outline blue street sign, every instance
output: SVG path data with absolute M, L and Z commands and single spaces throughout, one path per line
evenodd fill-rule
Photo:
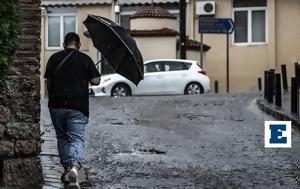
M 215 18 L 199 17 L 199 33 L 203 33 L 220 34 L 230 34 L 233 32 L 234 28 L 234 23 L 232 19 L 230 18 Z

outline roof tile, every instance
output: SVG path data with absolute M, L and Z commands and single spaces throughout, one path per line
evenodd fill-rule
M 152 6 L 148 6 L 138 11 L 133 15 L 129 18 L 131 19 L 138 18 L 167 18 L 176 19 L 176 16 L 175 16 L 169 12 L 169 11 L 165 9 L 160 7 L 154 6 L 150 5 Z
M 121 5 L 125 5 L 140 4 L 151 4 L 152 2 L 152 0 L 119 0 L 119 4 Z M 153 3 L 177 3 L 180 1 L 178 0 L 153 0 Z
M 157 30 L 132 30 L 130 31 L 130 35 L 134 37 L 148 37 L 165 36 L 175 36 L 179 34 L 177 31 L 171 29 L 165 28 Z

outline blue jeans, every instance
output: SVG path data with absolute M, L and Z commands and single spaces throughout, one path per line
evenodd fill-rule
M 70 109 L 56 108 L 49 108 L 50 112 L 51 119 L 55 129 L 57 138 L 57 143 L 60 160 L 60 163 L 64 166 L 76 166 L 81 167 L 81 163 L 83 158 L 84 144 L 85 137 L 84 136 L 85 128 L 88 122 L 88 117 L 79 111 Z

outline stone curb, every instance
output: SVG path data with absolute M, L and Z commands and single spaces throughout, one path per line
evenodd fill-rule
M 277 107 L 273 104 L 271 104 L 265 100 L 262 96 L 261 96 L 257 98 L 257 104 L 260 109 L 266 113 L 276 118 L 281 121 L 291 121 L 293 126 L 298 127 L 296 128 L 300 129 L 300 117 L 298 117 L 295 115 L 290 113 L 285 110 L 276 108 Z

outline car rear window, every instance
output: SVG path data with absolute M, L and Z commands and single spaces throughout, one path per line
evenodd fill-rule
M 183 70 L 187 70 L 191 67 L 191 63 L 177 62 L 173 62 L 169 61 L 171 62 L 164 62 L 165 64 L 165 71 L 176 71 Z

